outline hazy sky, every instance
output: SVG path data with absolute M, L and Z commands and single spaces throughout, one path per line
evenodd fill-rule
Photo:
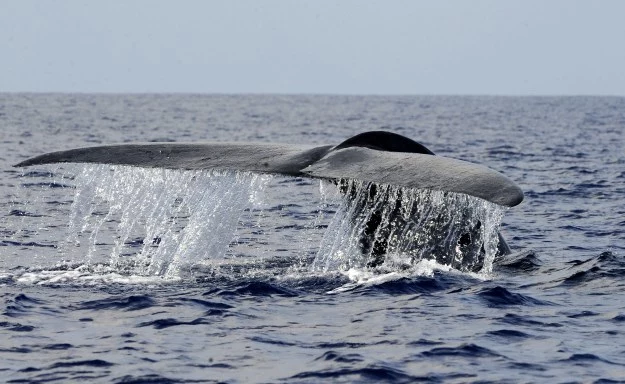
M 625 95 L 625 0 L 448 0 L 414 1 L 318 0 L 180 1 L 140 0 L 83 1 L 73 0 L 0 0 L 0 91 L 262 93 L 417 94 L 557 94 Z

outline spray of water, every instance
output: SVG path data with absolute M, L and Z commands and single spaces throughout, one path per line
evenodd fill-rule
M 181 269 L 207 259 L 217 261 L 225 256 L 225 251 L 232 238 L 243 210 L 253 202 L 269 178 L 263 175 L 214 171 L 190 172 L 171 170 L 96 165 L 85 167 L 77 178 L 78 182 L 70 219 L 68 243 L 80 247 L 85 243 L 88 249 L 85 261 L 89 263 L 106 262 L 117 269 L 132 274 L 177 277 Z M 96 259 L 101 244 L 111 244 L 108 260 Z
M 339 183 L 338 189 L 344 197 L 336 215 L 332 218 L 312 266 L 313 270 L 322 271 L 360 269 L 373 266 L 382 266 L 393 269 L 409 268 L 422 260 L 433 260 L 441 264 L 462 271 L 490 273 L 498 245 L 498 229 L 505 210 L 499 206 L 467 195 L 427 190 L 411 190 L 388 185 L 377 185 L 354 180 Z
M 127 276 L 177 279 L 188 271 L 215 274 L 244 274 L 248 276 L 310 273 L 319 274 L 360 271 L 389 273 L 409 269 L 425 261 L 463 272 L 490 273 L 497 248 L 498 230 L 504 211 L 502 207 L 469 196 L 443 192 L 405 189 L 356 181 L 320 182 L 320 193 L 310 193 L 313 182 L 248 173 L 213 171 L 188 171 L 101 165 L 79 165 L 75 177 L 61 176 L 73 184 L 74 199 L 68 212 L 67 236 L 58 244 L 58 252 L 67 263 L 80 266 L 71 273 L 83 276 L 90 273 Z

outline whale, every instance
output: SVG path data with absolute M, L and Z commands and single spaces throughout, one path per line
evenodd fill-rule
M 139 167 L 187 170 L 214 170 L 241 171 L 323 179 L 328 180 L 337 185 L 344 196 L 355 200 L 355 192 L 346 187 L 345 180 L 357 180 L 365 183 L 367 190 L 365 199 L 356 202 L 357 206 L 352 211 L 353 220 L 368 209 L 367 220 L 359 237 L 360 251 L 368 257 L 367 266 L 375 267 L 384 263 L 388 242 L 384 235 L 386 229 L 383 224 L 380 208 L 372 208 L 371 201 L 376 198 L 379 185 L 388 185 L 404 188 L 457 193 L 471 196 L 506 207 L 515 207 L 523 201 L 523 192 L 519 186 L 500 172 L 478 164 L 436 155 L 424 145 L 407 137 L 388 131 L 370 131 L 355 135 L 336 145 L 295 145 L 268 143 L 224 142 L 186 143 L 139 143 L 96 146 L 52 152 L 33 157 L 18 163 L 14 167 L 26 167 L 57 163 L 93 163 Z M 480 269 L 485 253 L 484 248 L 476 249 L 471 248 L 472 240 L 480 230 L 481 221 L 475 227 L 460 235 L 457 245 L 458 249 L 473 249 L 471 257 L 482 261 L 475 263 L 474 271 Z M 398 213 L 399 201 L 389 201 L 393 211 L 389 220 L 398 225 L 406 224 Z M 498 244 L 495 257 L 512 252 L 502 235 L 498 232 Z
M 506 207 L 513 207 L 523 202 L 523 192 L 519 186 L 503 174 L 487 167 L 461 160 L 436 155 L 422 144 L 399 134 L 383 131 L 370 131 L 353 136 L 336 145 L 294 145 L 269 143 L 221 142 L 191 143 L 155 143 L 104 145 L 52 152 L 33 157 L 14 165 L 16 168 L 56 163 L 95 163 L 141 167 L 189 170 L 219 170 L 244 171 L 333 180 L 350 179 L 414 189 L 422 189 L 467 194 Z

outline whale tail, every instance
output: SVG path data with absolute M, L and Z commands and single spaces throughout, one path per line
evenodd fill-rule
M 480 165 L 436 155 L 420 143 L 394 133 L 382 131 L 372 131 L 356 135 L 337 145 L 312 146 L 265 143 L 159 143 L 110 145 L 73 149 L 43 154 L 23 161 L 15 166 L 22 167 L 54 163 L 92 163 L 191 170 L 214 169 L 279 174 L 336 180 L 351 179 L 380 184 L 386 184 L 415 189 L 425 189 L 461 193 L 476 197 L 504 206 L 512 207 L 523 201 L 523 192 L 516 184 L 501 173 Z

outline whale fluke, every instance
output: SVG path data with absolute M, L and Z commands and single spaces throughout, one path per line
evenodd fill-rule
M 385 152 L 362 147 L 352 147 L 331 152 L 316 162 L 301 171 L 306 174 L 313 177 L 335 179 L 355 179 L 382 184 L 388 184 L 417 189 L 426 189 L 462 193 L 480 198 L 501 205 L 510 207 L 518 205 L 523 199 L 523 192 L 516 184 L 502 174 L 483 166 L 451 158 L 413 153 Z
M 353 179 L 382 184 L 390 184 L 408 188 L 437 190 L 468 194 L 501 205 L 510 207 L 518 205 L 523 199 L 523 192 L 515 183 L 500 173 L 483 166 L 459 160 L 435 155 L 423 145 L 401 135 L 382 131 L 372 131 L 357 135 L 338 145 L 315 146 L 259 143 L 160 143 L 111 145 L 81 148 L 49 153 L 34 157 L 15 165 L 21 167 L 54 163 L 95 163 L 190 170 L 214 169 L 257 172 L 328 179 Z
M 88 147 L 48 153 L 24 161 L 14 166 L 19 167 L 56 163 L 95 163 L 155 168 L 181 169 L 188 170 L 218 169 L 272 173 L 290 175 L 299 175 L 301 169 L 315 162 L 324 156 L 333 146 L 314 147 L 310 146 L 296 146 L 280 144 L 254 143 L 203 143 L 199 144 L 185 143 L 149 143 L 145 144 L 125 144 Z

